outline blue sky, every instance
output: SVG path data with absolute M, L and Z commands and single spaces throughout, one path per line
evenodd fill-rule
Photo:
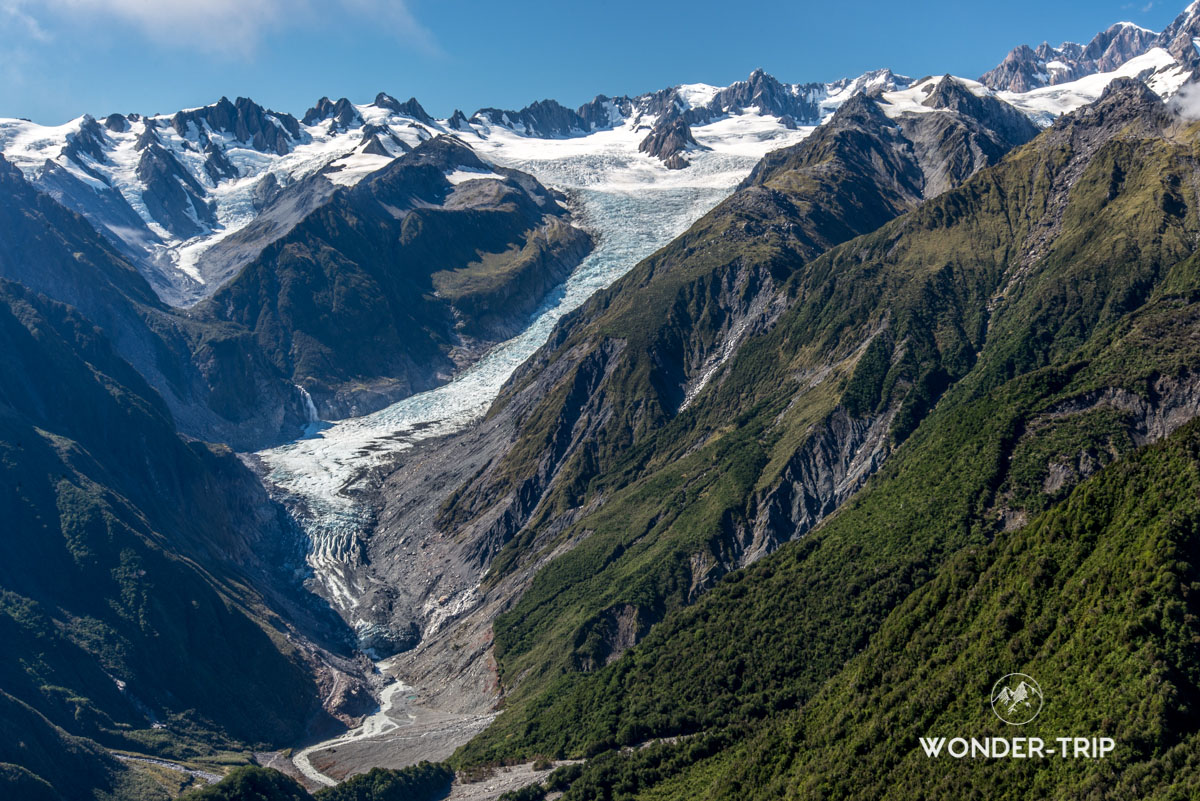
M 510 0 L 503 2 L 451 0 L 0 0 L 0 117 L 24 116 L 45 123 L 59 123 L 85 112 L 98 116 L 112 112 L 164 113 L 240 95 L 298 116 L 322 94 L 365 102 L 381 90 L 405 99 L 414 94 L 436 117 L 484 106 L 515 107 L 550 96 L 574 107 L 597 94 L 634 94 L 683 82 L 728 84 L 760 66 L 785 81 L 829 80 L 885 66 L 914 77 L 947 72 L 974 77 L 996 64 L 1015 44 L 1086 40 L 1113 22 L 1125 19 L 1161 31 L 1187 3 L 1018 0 L 987 6 L 958 2 L 783 2 L 779 0 L 657 0 Z

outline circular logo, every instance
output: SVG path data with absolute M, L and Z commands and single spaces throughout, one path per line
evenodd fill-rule
M 1011 725 L 1024 725 L 1035 719 L 1041 711 L 1043 703 L 1042 691 L 1036 680 L 1027 674 L 1011 673 L 1002 677 L 994 684 L 991 694 L 991 706 L 994 713 L 1001 721 Z

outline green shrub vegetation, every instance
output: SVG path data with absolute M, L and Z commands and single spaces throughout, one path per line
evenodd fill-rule
M 354 776 L 335 786 L 322 789 L 311 795 L 293 779 L 275 770 L 252 766 L 241 767 L 232 771 L 219 783 L 183 795 L 185 801 L 436 801 L 447 796 L 455 773 L 446 765 L 423 762 L 417 765 L 399 770 L 373 769 L 366 773 Z

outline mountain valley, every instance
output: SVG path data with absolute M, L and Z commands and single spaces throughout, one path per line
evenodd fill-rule
M 1160 33 L 1121 22 L 1084 45 L 1019 47 L 978 81 L 946 74 L 912 79 L 884 69 L 833 82 L 785 83 L 759 69 L 729 87 L 690 84 L 568 108 L 552 100 L 435 119 L 414 99 L 322 100 L 296 117 L 241 98 L 166 115 L 84 116 L 58 127 L 0 119 L 0 466 L 7 533 L 1 538 L 0 785 L 23 799 L 244 798 L 868 798 L 1022 797 L 1183 798 L 1197 786 L 1196 500 L 1200 403 L 1200 112 L 1193 106 L 1200 2 Z M 1004 723 L 977 715 L 995 679 L 1008 672 L 1037 673 L 1047 704 L 1029 733 L 1097 732 L 1122 744 L 1111 759 L 1075 763 L 927 760 L 916 741 Z

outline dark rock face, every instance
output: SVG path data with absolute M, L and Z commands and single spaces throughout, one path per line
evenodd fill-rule
M 1050 79 L 1045 70 L 1044 63 L 1028 45 L 1020 45 L 1009 53 L 1001 64 L 981 77 L 980 81 L 992 89 L 1020 92 L 1025 92 L 1045 84 Z M 1048 56 L 1053 57 L 1048 45 L 1044 45 Z
M 526 135 L 547 138 L 559 137 L 586 132 L 589 128 L 579 114 L 553 100 L 543 100 L 534 103 L 518 111 L 513 111 L 491 108 L 481 109 L 471 118 L 483 124 L 502 124 Z
M 403 153 L 412 150 L 406 143 L 399 139 L 391 129 L 386 126 L 380 126 L 372 124 L 365 124 L 362 130 L 362 141 L 366 143 L 363 152 L 371 154 L 390 157 L 395 153 Z
M 317 104 L 306 112 L 301 121 L 306 125 L 312 125 L 327 120 L 331 120 L 331 129 L 335 131 L 343 131 L 362 121 L 361 116 L 348 99 L 342 98 L 335 103 L 327 97 L 322 97 Z
M 239 176 L 238 170 L 229 161 L 224 152 L 210 141 L 205 147 L 204 151 L 207 157 L 204 166 L 205 171 L 211 181 L 215 184 L 225 179 L 235 178 Z
M 216 224 L 215 214 L 205 197 L 205 191 L 191 174 L 180 164 L 173 154 L 158 144 L 151 144 L 142 151 L 136 174 L 144 187 L 143 200 L 153 219 L 177 237 L 186 238 L 203 233 L 205 225 L 211 226 Z
M 411 117 L 427 124 L 433 124 L 434 120 L 423 108 L 414 97 L 403 103 L 381 91 L 376 97 L 373 103 L 376 107 L 387 109 L 399 114 Z
M 1200 58 L 1193 41 L 1200 37 L 1200 7 L 1193 3 L 1182 13 L 1155 39 L 1154 46 L 1162 47 L 1183 64 L 1192 69 L 1200 68 Z
M 328 200 L 337 188 L 324 176 L 319 174 L 284 186 L 268 172 L 254 188 L 254 202 L 261 212 L 250 224 L 213 245 L 205 254 L 205 268 L 214 283 L 223 284 L 261 253 L 263 249 L 284 235 Z
M 687 167 L 689 163 L 683 154 L 689 150 L 702 149 L 693 136 L 689 126 L 682 118 L 676 118 L 663 125 L 656 125 L 651 132 L 639 145 L 639 151 L 662 160 L 669 169 L 681 169 Z
M 1131 58 L 1141 54 L 1151 47 L 1155 46 L 1158 40 L 1153 32 L 1136 26 L 1118 23 L 1098 34 L 1084 49 L 1079 59 L 1083 64 L 1094 65 L 1095 72 L 1106 72 L 1114 70 Z
M 146 188 L 145 201 L 155 220 L 174 233 L 184 236 L 190 236 L 200 232 L 199 221 L 213 222 L 212 212 L 203 198 L 204 191 L 192 176 L 179 163 L 174 155 L 155 142 L 147 146 L 142 152 L 136 175 Z
M 604 95 L 600 95 L 591 101 L 583 105 L 578 109 L 577 113 L 585 126 L 585 130 L 597 130 L 610 127 L 633 113 L 633 101 L 628 97 L 610 98 Z
M 171 124 L 179 135 L 188 138 L 193 127 L 205 140 L 204 128 L 233 135 L 237 140 L 263 152 L 271 152 L 281 155 L 289 153 L 300 135 L 299 123 L 291 115 L 267 110 L 247 98 L 239 97 L 234 104 L 223 96 L 216 104 L 189 111 L 177 113 L 171 120 Z
M 253 202 L 256 209 L 261 211 L 271 204 L 282 190 L 278 180 L 273 173 L 266 173 L 255 186 L 253 194 Z
M 978 97 L 956 79 L 946 75 L 923 102 L 929 107 L 954 112 L 950 114 L 926 115 L 906 115 L 899 123 L 904 134 L 913 144 L 914 151 L 925 176 L 924 197 L 932 197 L 960 184 L 978 170 L 996 163 L 1010 150 L 1033 139 L 1038 134 L 1038 128 L 1030 119 L 1008 104 L 993 97 Z
M 156 124 L 154 120 L 147 119 L 145 128 L 136 141 L 135 147 L 139 152 L 152 145 L 161 145 L 161 140 L 156 131 Z
M 86 156 L 98 162 L 104 163 L 108 160 L 104 152 L 107 138 L 101 125 L 92 116 L 85 116 L 78 132 L 69 136 L 67 145 L 63 153 L 76 162 L 82 162 L 81 156 Z

